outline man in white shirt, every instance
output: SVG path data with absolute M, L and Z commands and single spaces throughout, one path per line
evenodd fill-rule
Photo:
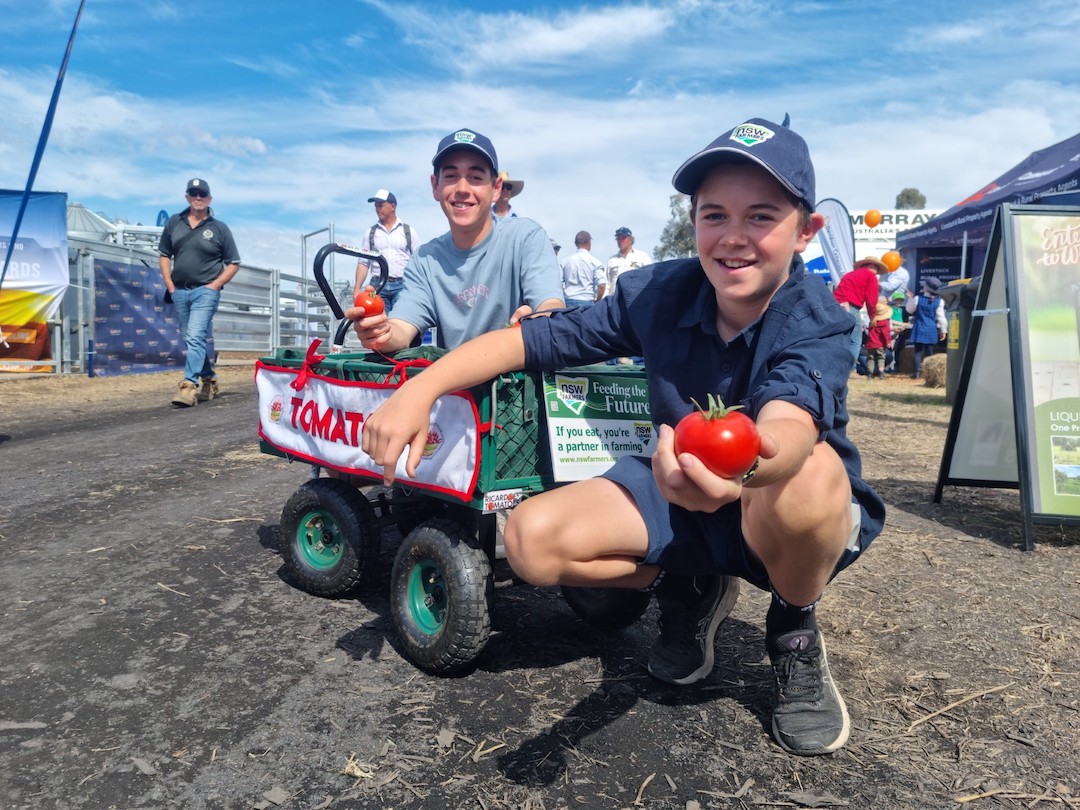
M 562 266 L 562 281 L 566 306 L 591 307 L 601 296 L 606 281 L 604 265 L 591 254 L 591 235 L 585 230 L 578 232 L 575 237 L 576 252 L 566 258 Z
M 391 310 L 402 288 L 405 267 L 411 254 L 421 243 L 415 229 L 399 220 L 396 215 L 396 196 L 385 189 L 380 189 L 367 201 L 374 204 L 378 221 L 371 228 L 361 243 L 360 248 L 382 254 L 388 264 L 388 281 L 379 294 L 384 299 L 387 310 Z M 357 264 L 353 292 L 354 296 L 376 280 L 371 275 L 379 270 L 376 263 L 361 259 Z
M 626 227 L 619 227 L 614 234 L 618 247 L 618 252 L 609 259 L 605 267 L 606 280 L 599 297 L 613 295 L 618 278 L 624 273 L 629 271 L 652 263 L 650 256 L 642 251 L 634 248 L 634 238 L 630 229 Z

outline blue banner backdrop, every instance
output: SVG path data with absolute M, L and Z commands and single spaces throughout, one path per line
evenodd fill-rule
M 184 343 L 181 337 L 175 307 L 164 302 L 165 288 L 158 268 L 144 265 L 95 260 L 95 373 L 101 376 L 162 371 L 171 368 L 183 369 L 184 364 Z M 208 352 L 214 353 L 212 326 L 208 338 Z

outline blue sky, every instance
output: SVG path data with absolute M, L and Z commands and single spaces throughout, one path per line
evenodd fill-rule
M 892 207 L 899 190 L 913 185 L 926 195 L 929 208 L 947 208 L 1001 174 L 1029 153 L 1080 132 L 1080 5 L 1074 0 L 957 0 L 947 3 L 829 0 L 676 0 L 595 4 L 352 0 L 304 3 L 226 2 L 212 4 L 87 0 L 50 138 L 34 189 L 60 192 L 111 218 L 152 225 L 159 210 L 179 211 L 187 178 L 204 176 L 213 186 L 215 213 L 232 227 L 246 263 L 300 272 L 300 236 L 333 224 L 337 241 L 358 242 L 375 218 L 367 198 L 381 186 L 396 192 L 399 215 L 427 239 L 447 229 L 429 188 L 430 159 L 441 136 L 466 125 L 492 137 L 503 167 L 526 184 L 514 207 L 539 222 L 567 248 L 580 228 L 593 232 L 595 254 L 604 259 L 615 250 L 614 229 L 631 227 L 639 247 L 651 253 L 669 216 L 672 174 L 684 158 L 747 117 L 784 118 L 808 140 L 817 170 L 819 198 L 838 197 L 853 212 Z M 79 1 L 75 0 L 0 0 L 6 43 L 0 54 L 0 188 L 23 189 Z M 325 240 L 312 238 L 308 256 Z

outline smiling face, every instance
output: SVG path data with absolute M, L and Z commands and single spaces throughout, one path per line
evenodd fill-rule
M 490 164 L 480 153 L 470 149 L 456 149 L 448 152 L 443 156 L 436 173 L 431 178 L 434 199 L 439 202 L 447 218 L 454 243 L 459 249 L 466 249 L 482 241 L 491 230 L 491 205 L 501 190 L 502 181 L 495 176 Z
M 755 320 L 765 311 L 771 298 L 787 279 L 794 253 L 802 252 L 824 222 L 820 214 L 806 216 L 773 176 L 757 165 L 748 163 L 719 164 L 707 174 L 695 194 L 692 215 L 699 255 L 704 270 L 714 288 L 718 306 L 718 326 L 723 337 L 729 339 Z

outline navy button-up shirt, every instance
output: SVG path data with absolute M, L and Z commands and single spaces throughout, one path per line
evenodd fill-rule
M 822 280 L 806 273 L 800 258 L 796 257 L 790 276 L 773 297 L 764 315 L 728 344 L 717 334 L 715 292 L 697 258 L 664 262 L 637 269 L 621 276 L 615 294 L 588 308 L 557 311 L 551 317 L 526 319 L 522 325 L 527 370 L 552 370 L 604 361 L 612 357 L 643 356 L 653 423 L 673 425 L 694 409 L 691 398 L 704 403 L 711 392 L 727 405 L 744 404 L 746 414 L 755 419 L 765 403 L 775 399 L 791 402 L 811 415 L 822 439 L 835 449 L 846 467 L 854 497 L 863 509 L 860 544 L 863 548 L 882 530 L 885 510 L 882 500 L 861 477 L 861 457 L 847 434 L 846 394 L 850 367 L 849 340 L 854 318 L 842 310 Z

